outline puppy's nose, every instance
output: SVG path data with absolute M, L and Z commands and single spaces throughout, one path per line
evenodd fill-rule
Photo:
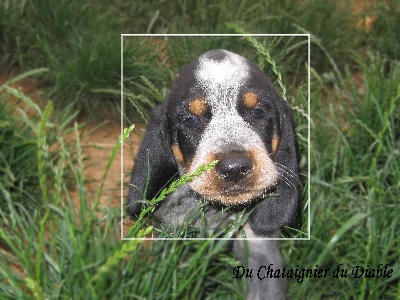
M 215 167 L 215 169 L 219 176 L 226 180 L 231 182 L 236 183 L 247 176 L 251 172 L 252 168 L 252 159 L 242 153 L 230 153 L 224 155 L 218 162 Z

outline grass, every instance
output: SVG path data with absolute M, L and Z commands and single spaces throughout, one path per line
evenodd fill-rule
M 17 65 L 24 70 L 40 67 L 47 67 L 50 71 L 40 77 L 42 84 L 46 86 L 47 97 L 56 99 L 55 106 L 59 109 L 72 106 L 74 110 L 82 110 L 88 115 L 99 117 L 107 110 L 119 111 L 116 106 L 119 102 L 119 96 L 95 91 L 99 89 L 115 88 L 119 84 L 120 70 L 120 50 L 118 46 L 110 47 L 119 44 L 119 19 L 111 17 L 114 10 L 105 9 L 105 2 L 90 1 L 84 6 L 78 1 L 44 1 L 37 0 L 25 2 L 13 2 L 7 1 L 0 5 L 0 15 L 4 16 L 1 26 L 1 43 L 4 55 L 2 56 L 3 66 L 10 66 Z M 93 111 L 97 111 L 95 115 L 93 115 Z
M 282 241 L 281 246 L 287 268 L 313 268 L 317 266 L 330 269 L 329 275 L 341 264 L 348 272 L 348 278 L 306 278 L 300 283 L 289 279 L 289 299 L 399 299 L 399 212 L 398 198 L 400 187 L 399 149 L 400 143 L 399 79 L 397 6 L 396 1 L 386 0 L 365 15 L 374 14 L 377 18 L 370 32 L 356 27 L 347 7 L 333 8 L 332 2 L 307 1 L 297 6 L 285 1 L 221 1 L 217 3 L 204 1 L 179 2 L 151 1 L 144 3 L 116 2 L 111 9 L 104 1 L 89 2 L 59 1 L 57 10 L 53 1 L 36 1 L 31 2 L 3 1 L 0 5 L 0 30 L 1 60 L 3 68 L 19 67 L 22 71 L 44 66 L 48 70 L 36 70 L 22 76 L 34 75 L 53 101 L 42 109 L 31 105 L 33 116 L 8 100 L 11 96 L 24 103 L 30 103 L 29 97 L 9 85 L 1 85 L 0 93 L 0 299 L 49 298 L 113 298 L 202 299 L 207 298 L 244 299 L 245 280 L 233 279 L 232 269 L 238 264 L 224 241 L 179 241 L 147 243 L 140 241 L 119 241 L 119 208 L 98 206 L 98 196 L 105 192 L 100 189 L 95 197 L 87 191 L 83 172 L 87 163 L 82 159 L 81 126 L 72 124 L 79 109 L 90 108 L 93 115 L 99 117 L 103 104 L 119 100 L 119 49 L 109 45 L 120 45 L 120 32 L 217 32 L 302 33 L 306 31 L 312 33 L 311 82 L 312 151 L 311 156 L 311 241 Z M 131 98 L 137 106 L 132 113 L 135 118 L 146 117 L 147 111 L 159 101 L 175 72 L 195 54 L 191 50 L 209 46 L 192 40 L 187 46 L 176 49 L 170 46 L 157 53 L 152 45 L 135 43 L 130 67 L 126 71 Z M 283 78 L 296 121 L 301 153 L 305 153 L 303 103 L 307 90 L 295 77 L 303 66 L 297 66 L 295 62 L 286 65 L 284 57 L 271 53 Z M 376 268 L 378 264 L 388 264 L 394 270 L 391 278 L 352 278 L 351 271 L 354 266 Z M 258 55 L 246 42 L 240 45 L 230 45 L 254 58 Z M 164 54 L 156 66 L 146 59 L 146 54 Z M 75 105 L 72 110 L 60 113 L 60 107 L 68 108 L 73 101 Z M 229 46 L 228 41 L 209 41 L 216 45 Z M 301 155 L 300 163 L 305 173 L 306 158 Z M 77 196 L 70 193 L 70 186 L 77 186 Z M 71 134 L 75 137 L 71 143 L 65 137 Z M 284 49 L 282 41 L 274 41 Z M 142 103 L 137 97 L 143 93 Z

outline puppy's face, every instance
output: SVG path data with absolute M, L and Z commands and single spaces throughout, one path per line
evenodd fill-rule
M 274 163 L 274 157 L 280 146 L 280 117 L 278 107 L 280 99 L 265 75 L 253 64 L 243 57 L 225 50 L 215 50 L 206 53 L 184 68 L 173 84 L 166 98 L 168 110 L 168 124 L 172 151 L 182 171 L 193 172 L 202 164 L 207 164 L 214 160 L 219 161 L 213 170 L 202 174 L 190 183 L 191 188 L 209 200 L 221 202 L 228 205 L 244 203 L 257 198 L 277 184 L 279 178 L 277 168 Z

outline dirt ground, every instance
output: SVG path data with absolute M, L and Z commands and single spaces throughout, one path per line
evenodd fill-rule
M 83 142 L 86 147 L 84 151 L 84 156 L 89 158 L 87 167 L 85 169 L 85 178 L 88 182 L 85 186 L 87 190 L 91 192 L 94 198 L 99 187 L 110 155 L 115 144 L 119 139 L 121 132 L 121 125 L 119 121 L 114 120 L 110 120 L 100 128 L 95 129 Z M 139 145 L 145 129 L 145 124 L 141 123 L 135 123 L 135 129 L 124 143 L 117 155 L 110 168 L 105 182 L 101 199 L 100 206 L 122 207 L 122 201 L 126 198 L 121 198 L 121 173 L 124 184 L 129 182 L 130 174 Z M 125 236 L 127 231 L 134 223 L 129 219 L 123 219 L 123 236 Z M 87 126 L 89 131 L 98 125 L 92 123 Z M 127 196 L 127 186 L 123 186 L 123 196 Z
M 108 160 L 113 148 L 121 135 L 121 123 L 117 120 L 110 119 L 98 129 L 96 123 L 88 123 L 87 131 L 92 133 L 83 139 L 82 144 L 84 148 L 83 155 L 88 158 L 87 165 L 85 169 L 86 189 L 95 195 L 100 185 L 106 166 Z M 104 189 L 101 200 L 102 205 L 110 205 L 118 208 L 121 204 L 121 171 L 124 174 L 123 179 L 126 183 L 129 179 L 129 172 L 133 165 L 133 157 L 136 155 L 145 126 L 144 124 L 135 124 L 136 131 L 132 132 L 128 140 L 123 144 L 123 148 L 118 153 L 110 168 L 105 182 Z M 123 159 L 121 163 L 122 153 L 123 151 Z M 121 168 L 123 165 L 123 171 Z

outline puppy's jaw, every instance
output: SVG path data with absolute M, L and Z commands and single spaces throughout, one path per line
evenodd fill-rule
M 200 57 L 198 68 L 194 71 L 199 87 L 203 92 L 206 100 L 212 111 L 212 117 L 203 134 L 192 162 L 186 168 L 188 172 L 193 172 L 202 164 L 206 164 L 216 159 L 216 154 L 228 155 L 232 151 L 238 150 L 250 153 L 251 160 L 253 165 L 251 172 L 242 180 L 236 183 L 227 182 L 214 170 L 204 173 L 193 180 L 190 184 L 191 188 L 207 199 L 213 201 L 218 201 L 228 205 L 245 203 L 259 197 L 267 190 L 273 187 L 278 181 L 278 172 L 261 138 L 239 114 L 237 110 L 237 102 L 242 100 L 239 93 L 246 88 L 246 83 L 249 77 L 249 65 L 245 58 L 224 50 L 225 57 L 217 59 L 210 57 L 206 54 Z M 252 105 L 254 99 L 246 99 Z

